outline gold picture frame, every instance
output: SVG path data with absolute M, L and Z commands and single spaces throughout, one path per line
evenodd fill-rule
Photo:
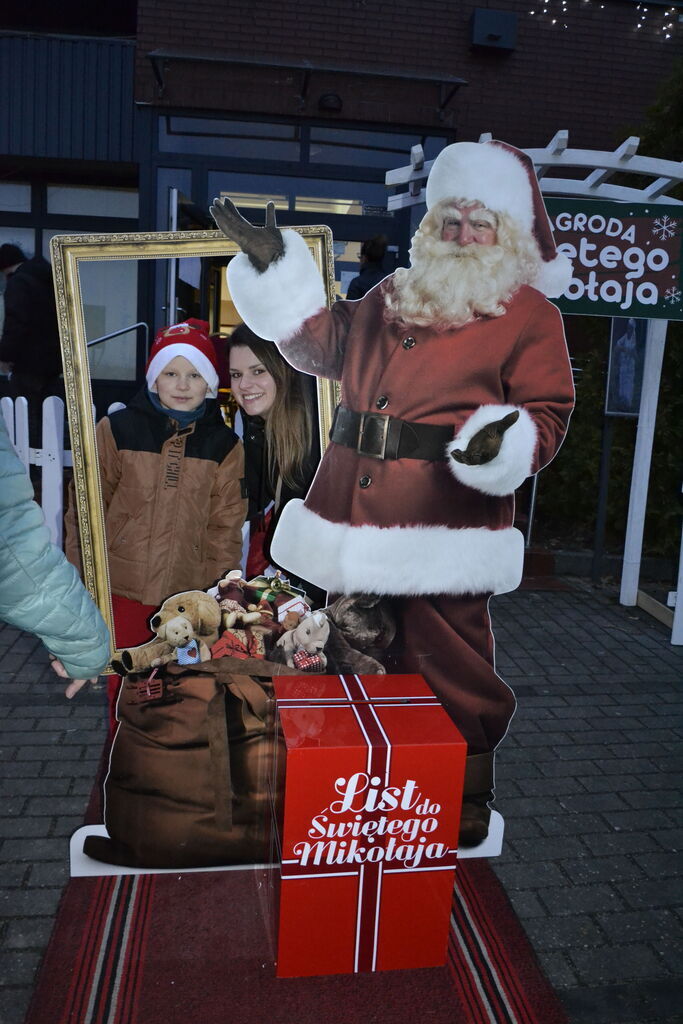
M 67 235 L 54 236 L 50 242 L 64 373 L 65 397 L 70 430 L 75 493 L 80 539 L 83 580 L 109 626 L 112 639 L 112 659 L 118 655 L 114 632 L 103 506 L 101 497 L 83 296 L 80 268 L 94 261 L 183 259 L 197 257 L 234 257 L 240 249 L 217 230 L 209 231 Z M 328 227 L 316 225 L 292 228 L 306 239 L 324 282 L 328 305 L 334 301 L 334 270 L 332 234 Z M 319 427 L 322 447 L 326 444 L 338 396 L 338 384 L 320 379 L 317 386 Z M 162 324 L 157 324 L 151 332 L 151 337 Z

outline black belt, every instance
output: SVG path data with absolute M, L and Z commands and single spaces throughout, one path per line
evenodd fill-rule
M 389 459 L 408 458 L 433 461 L 445 459 L 445 445 L 454 437 L 454 428 L 408 422 L 386 414 L 370 412 L 356 413 L 339 405 L 336 410 L 329 438 L 334 442 L 354 449 L 360 454 L 379 459 Z

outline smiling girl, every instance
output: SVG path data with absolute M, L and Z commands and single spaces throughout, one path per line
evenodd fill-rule
M 269 542 L 276 521 L 285 504 L 293 497 L 303 497 L 307 492 L 319 461 L 319 452 L 314 441 L 312 405 L 312 379 L 293 370 L 285 361 L 273 344 L 258 337 L 244 323 L 235 329 L 228 342 L 228 357 L 231 389 L 239 410 L 236 428 L 244 443 L 249 506 L 250 540 L 246 571 L 248 579 L 264 571 L 270 563 Z

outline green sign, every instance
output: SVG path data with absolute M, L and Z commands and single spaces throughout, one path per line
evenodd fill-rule
M 683 319 L 683 284 L 681 278 L 681 260 L 683 245 L 683 206 L 549 198 L 545 202 L 558 250 L 566 254 L 573 262 L 573 279 L 562 296 L 552 300 L 564 314 L 571 314 L 677 320 Z

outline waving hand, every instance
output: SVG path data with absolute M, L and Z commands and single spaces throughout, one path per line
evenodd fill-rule
M 263 228 L 252 225 L 239 213 L 234 203 L 228 197 L 215 199 L 210 208 L 210 212 L 218 228 L 232 241 L 236 242 L 249 259 L 256 270 L 262 273 L 285 252 L 282 235 L 276 224 L 274 202 L 268 202 L 266 209 L 265 225 Z

